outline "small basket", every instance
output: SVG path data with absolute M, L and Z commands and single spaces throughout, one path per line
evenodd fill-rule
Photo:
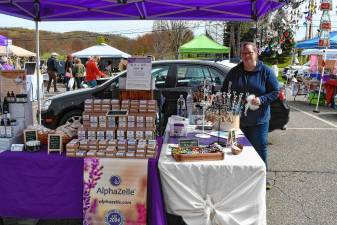
M 241 153 L 243 149 L 243 145 L 241 144 L 235 144 L 237 145 L 233 145 L 232 144 L 231 149 L 233 155 L 237 155 Z

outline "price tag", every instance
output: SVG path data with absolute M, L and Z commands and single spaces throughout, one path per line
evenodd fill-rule
M 188 147 L 199 146 L 199 142 L 198 139 L 180 139 L 179 142 L 179 147 Z

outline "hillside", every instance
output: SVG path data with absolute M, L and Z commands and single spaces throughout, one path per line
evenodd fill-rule
M 105 42 L 112 46 L 133 55 L 132 43 L 134 40 L 124 37 L 117 35 L 103 35 L 98 33 L 79 31 L 60 33 L 44 31 L 40 31 L 40 49 L 42 58 L 52 52 L 56 52 L 63 56 L 83 49 L 91 46 L 96 44 L 97 37 L 101 36 L 105 36 Z M 0 34 L 5 36 L 13 40 L 13 44 L 24 48 L 30 51 L 35 52 L 35 31 L 33 30 L 21 28 L 0 28 Z

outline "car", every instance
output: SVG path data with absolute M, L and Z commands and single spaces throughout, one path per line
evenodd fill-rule
M 231 67 L 217 63 L 208 61 L 190 60 L 167 60 L 165 61 L 156 61 L 152 63 L 152 75 L 156 88 L 153 94 L 159 103 L 164 103 L 159 105 L 161 109 L 159 125 L 161 130 L 165 127 L 168 118 L 172 115 L 176 114 L 176 104 L 177 100 L 181 94 L 186 97 L 189 90 L 199 87 L 205 79 L 211 80 L 215 85 L 214 91 L 217 91 L 221 89 L 224 80 Z M 89 88 L 63 93 L 50 98 L 43 103 L 41 110 L 41 116 L 42 124 L 47 127 L 53 129 L 68 122 L 72 122 L 76 120 L 81 120 L 81 116 L 84 109 L 84 100 L 94 98 L 104 99 L 109 98 L 119 98 L 119 79 L 126 76 L 126 70 L 113 77 L 103 80 L 99 80 L 99 85 L 93 88 Z M 289 119 L 289 110 L 280 110 L 287 106 L 285 98 L 279 99 L 272 104 L 271 115 L 272 113 L 270 124 L 271 130 L 278 129 L 283 129 Z M 279 95 L 283 97 L 285 92 L 281 90 Z M 158 101 L 163 99 L 165 101 Z

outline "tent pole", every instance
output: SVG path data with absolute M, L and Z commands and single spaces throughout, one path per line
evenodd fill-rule
M 318 109 L 319 102 L 320 100 L 320 96 L 322 85 L 323 78 L 325 69 L 325 65 L 327 56 L 327 49 L 326 47 L 323 59 L 322 72 L 320 80 L 319 92 L 318 93 L 317 101 L 315 110 L 313 110 L 313 112 L 317 113 L 321 113 L 320 112 Z
M 40 87 L 40 60 L 39 37 L 39 31 L 38 20 L 35 20 L 35 31 L 36 55 L 36 61 L 37 79 L 37 94 L 38 106 L 37 110 L 38 114 L 38 124 L 41 124 L 41 104 Z

